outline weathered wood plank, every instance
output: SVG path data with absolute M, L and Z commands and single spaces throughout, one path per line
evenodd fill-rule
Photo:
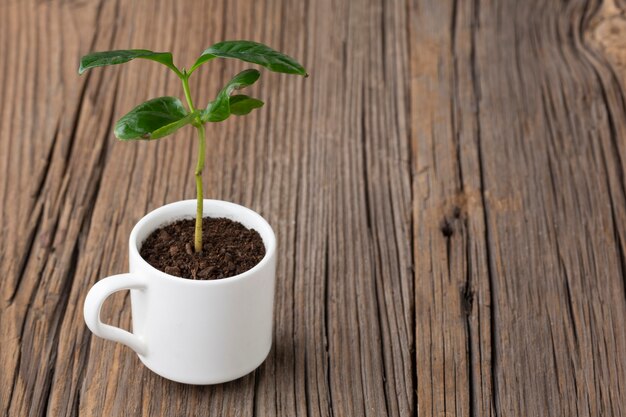
M 207 413 L 211 415 L 332 415 L 345 412 L 404 415 L 413 409 L 412 326 L 413 315 L 410 240 L 410 181 L 406 111 L 407 45 L 404 7 L 400 2 L 383 8 L 378 4 L 294 3 L 279 1 L 254 4 L 214 2 L 209 25 L 201 14 L 187 13 L 187 7 L 164 2 L 147 8 L 121 2 L 90 6 L 93 45 L 79 44 L 74 57 L 89 50 L 131 46 L 174 51 L 179 61 L 191 61 L 204 45 L 192 51 L 197 39 L 249 38 L 262 40 L 303 58 L 313 76 L 305 82 L 268 74 L 257 89 L 269 101 L 264 111 L 245 119 L 245 123 L 230 122 L 208 129 L 213 151 L 208 156 L 208 196 L 236 201 L 261 211 L 276 226 L 285 256 L 279 263 L 275 346 L 266 363 L 255 374 L 219 387 L 190 387 L 167 382 L 144 369 L 129 349 L 92 337 L 82 323 L 82 303 L 87 290 L 98 278 L 125 270 L 128 231 L 145 212 L 165 202 L 194 197 L 189 167 L 193 164 L 195 145 L 191 132 L 157 143 L 116 143 L 110 131 L 112 121 L 140 100 L 178 90 L 177 81 L 149 62 L 133 62 L 134 69 L 110 68 L 89 73 L 70 133 L 73 145 L 51 158 L 51 167 L 76 166 L 71 173 L 63 171 L 62 198 L 51 218 L 71 225 L 73 246 L 64 247 L 71 256 L 62 269 L 51 268 L 47 280 L 63 287 L 60 307 L 49 298 L 53 289 L 36 286 L 38 276 L 29 270 L 21 276 L 30 284 L 36 305 L 62 309 L 62 314 L 36 316 L 47 331 L 38 336 L 29 330 L 35 319 L 24 316 L 27 340 L 16 342 L 8 356 L 35 346 L 28 367 L 15 367 L 16 389 L 10 392 L 8 414 L 93 415 L 162 415 Z M 213 64 L 212 71 L 199 72 L 192 86 L 199 92 L 212 91 L 227 72 L 242 68 L 240 63 Z M 113 324 L 129 327 L 130 318 L 127 297 L 117 294 L 105 305 L 102 316 Z M 76 216 L 72 209 L 78 192 L 84 201 L 85 215 Z M 61 246 L 68 235 L 53 229 L 51 239 Z M 330 249 L 346 235 L 356 244 Z M 159 39 L 152 37 L 154 22 L 164 29 Z M 65 11 L 74 19 L 80 10 L 71 5 Z M 394 50 L 394 60 L 383 60 L 388 48 Z M 21 313 L 37 310 L 23 302 Z M 75 77 L 74 64 L 62 76 Z M 35 200 L 46 204 L 47 194 L 38 194 Z M 328 19 L 328 9 L 337 8 L 334 19 Z M 254 25 L 262 15 L 268 24 Z M 377 54 L 370 55 L 371 42 L 375 44 Z M 335 29 L 349 21 L 343 32 Z M 31 263 L 32 255 L 21 249 Z
M 417 394 L 419 415 L 488 415 L 493 414 L 491 360 L 491 296 L 479 149 L 480 129 L 477 117 L 477 94 L 472 65 L 474 14 L 475 5 L 470 2 L 439 2 L 428 7 L 415 5 L 411 28 L 412 128 L 415 180 L 413 184 L 416 325 Z
M 2 299 L 0 306 L 0 326 L 2 337 L 0 384 L 0 412 L 4 415 L 40 415 L 45 411 L 49 393 L 59 328 L 68 300 L 68 289 L 72 282 L 80 235 L 88 218 L 101 166 L 101 143 L 91 143 L 90 136 L 76 136 L 74 126 L 81 117 L 88 118 L 93 110 L 106 119 L 111 112 L 112 96 L 94 105 L 84 99 L 85 79 L 68 78 L 75 70 L 75 63 L 62 57 L 78 54 L 82 42 L 89 43 L 93 35 L 87 30 L 97 14 L 97 4 L 77 10 L 73 15 L 60 5 L 24 2 L 11 2 L 0 5 L 3 49 L 8 52 L 8 60 L 3 60 L 2 92 L 4 99 L 12 98 L 13 103 L 2 107 L 2 194 L 1 218 L 3 237 L 0 248 Z M 76 18 L 76 24 L 61 31 L 62 21 L 71 17 Z M 90 133 L 96 136 L 104 132 L 103 126 L 95 125 Z
M 626 347 L 624 273 L 624 184 L 623 180 L 624 120 L 623 92 L 602 53 L 608 49 L 590 47 L 586 29 L 601 8 L 583 1 L 564 4 L 536 2 L 453 2 L 412 3 L 412 97 L 414 154 L 416 158 L 415 211 L 418 411 L 425 415 L 624 415 L 623 387 L 626 376 L 623 358 Z

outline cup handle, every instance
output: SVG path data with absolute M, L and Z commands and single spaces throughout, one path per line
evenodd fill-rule
M 129 347 L 139 354 L 144 356 L 147 352 L 147 347 L 145 342 L 141 336 L 127 331 L 120 328 L 105 324 L 100 319 L 100 312 L 102 305 L 106 298 L 115 292 L 128 289 L 134 289 L 145 290 L 147 286 L 144 279 L 137 275 L 128 273 L 124 273 L 105 278 L 97 282 L 89 291 L 85 300 L 83 313 L 85 321 L 88 327 L 96 336 L 113 341 L 121 343 Z

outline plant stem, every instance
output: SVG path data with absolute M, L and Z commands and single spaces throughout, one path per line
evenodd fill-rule
M 202 251 L 203 229 L 202 231 L 203 209 L 203 192 L 202 173 L 204 165 L 206 140 L 205 137 L 205 127 L 199 120 L 198 123 L 194 125 L 198 132 L 198 138 L 199 144 L 197 165 L 195 170 L 197 198 L 197 206 L 195 227 L 194 246 L 195 252 L 198 253 Z M 185 95 L 189 108 L 190 112 L 194 112 L 195 110 L 190 92 L 188 80 L 189 74 L 184 70 L 181 78 Z
M 189 75 L 185 71 L 183 74 L 182 80 L 185 97 L 187 101 L 189 108 L 190 112 L 191 112 L 195 111 L 195 107 L 194 107 L 192 98 L 191 97 L 189 85 L 188 80 Z
M 205 152 L 205 146 L 206 142 L 205 137 L 205 128 L 203 124 L 201 124 L 197 127 L 199 143 L 199 152 L 197 164 L 195 172 L 196 179 L 197 201 L 197 208 L 195 230 L 195 238 L 194 242 L 195 248 L 195 252 L 198 253 L 202 251 L 202 237 L 203 201 L 203 194 L 202 171 L 204 166 Z

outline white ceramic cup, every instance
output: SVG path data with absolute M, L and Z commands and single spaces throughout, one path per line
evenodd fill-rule
M 271 349 L 276 259 L 276 241 L 274 233 L 268 222 L 255 212 L 237 204 L 216 200 L 204 200 L 204 216 L 229 218 L 257 231 L 263 240 L 266 250 L 264 258 L 252 269 L 233 277 L 208 281 L 179 278 L 160 271 L 148 264 L 139 254 L 140 247 L 149 234 L 161 226 L 183 218 L 193 218 L 196 210 L 196 200 L 186 200 L 162 206 L 143 217 L 132 230 L 129 242 L 129 273 L 110 276 L 99 281 L 89 290 L 84 305 L 84 318 L 89 329 L 97 336 L 125 344 L 135 351 L 145 366 L 167 379 L 188 384 L 215 384 L 237 379 L 256 369 L 265 359 Z M 104 323 L 100 320 L 100 310 L 105 299 L 114 292 L 127 289 L 131 291 L 132 319 L 132 333 Z

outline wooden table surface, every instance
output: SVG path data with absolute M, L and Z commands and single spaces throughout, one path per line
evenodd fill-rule
M 621 1 L 349 0 L 289 1 L 58 1 L 10 0 L 0 3 L 0 225 L 0 416 L 626 416 L 626 4 Z M 267 106 L 251 115 L 210 126 L 205 183 L 207 197 L 232 201 L 256 209 L 273 224 L 279 239 L 274 345 L 265 363 L 251 375 L 224 385 L 200 387 L 171 383 L 145 369 L 131 349 L 92 336 L 82 321 L 83 302 L 89 287 L 104 276 L 127 271 L 127 239 L 133 224 L 152 208 L 195 195 L 193 176 L 196 146 L 192 128 L 154 143 L 115 141 L 112 132 L 114 121 L 138 103 L 160 95 L 183 95 L 177 79 L 160 65 L 146 61 L 77 74 L 79 56 L 93 50 L 136 48 L 173 51 L 177 63 L 188 66 L 204 48 L 224 38 L 262 41 L 301 60 L 312 75 L 307 79 L 265 72 L 251 93 L 265 100 Z M 191 78 L 197 102 L 208 102 L 231 73 L 247 66 L 232 61 L 208 63 Z M 118 293 L 104 305 L 103 318 L 116 325 L 131 326 L 129 294 Z

